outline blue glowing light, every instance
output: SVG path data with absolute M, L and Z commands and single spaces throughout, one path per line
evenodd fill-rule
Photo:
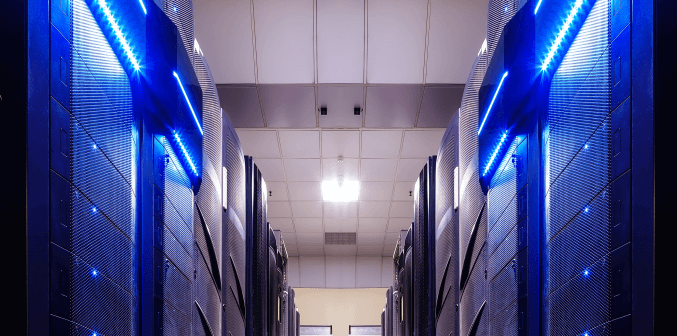
M 93 276 L 97 276 L 98 275 L 98 271 L 97 270 L 93 270 L 92 273 Z
M 96 207 L 92 207 L 92 212 L 97 212 L 97 208 Z
M 93 148 L 96 149 L 97 149 L 97 145 L 95 144 L 93 144 Z
M 133 66 L 135 70 L 139 71 L 140 67 L 139 64 L 135 57 L 129 44 L 124 37 L 119 25 L 115 20 L 112 14 L 110 9 L 104 0 L 97 0 L 97 2 L 102 9 L 108 21 L 116 36 L 120 42 L 126 54 Z
M 585 144 L 584 149 L 588 149 L 588 144 Z
M 484 118 L 478 130 L 478 137 L 484 125 L 491 110 L 497 96 L 501 88 L 504 81 L 508 74 L 507 70 L 503 75 L 501 80 L 489 106 L 486 113 Z
M 584 270 L 583 275 L 587 277 L 589 274 L 589 270 L 585 269 L 587 270 Z
M 588 208 L 586 205 L 585 210 L 586 213 L 589 212 L 589 206 Z
M 534 15 L 536 15 L 541 4 L 542 0 L 539 0 L 536 6 L 534 11 Z
M 147 14 L 147 11 L 145 6 L 143 0 L 139 0 L 139 2 L 144 12 L 144 14 Z
M 589 333 L 585 332 L 587 333 L 584 333 L 584 336 L 589 336 Z
M 202 135 L 203 131 L 197 117 L 188 97 L 180 79 L 177 73 L 173 71 L 173 74 L 177 81 L 183 93 L 185 99 L 191 111 L 195 121 Z
M 197 175 L 198 175 L 196 168 L 189 155 L 180 138 L 176 132 L 174 132 L 174 136 L 178 143 L 183 153 L 192 169 L 196 176 Z
M 576 0 L 573 7 L 564 23 L 559 32 L 548 53 L 546 58 L 543 62 L 541 66 L 541 70 L 545 71 L 554 57 L 573 21 L 583 4 L 584 0 Z
M 486 175 L 488 171 L 496 157 L 499 151 L 506 139 L 508 134 L 508 131 L 506 131 L 501 138 L 500 142 L 499 143 L 495 149 L 489 161 L 484 170 L 483 175 L 484 176 Z

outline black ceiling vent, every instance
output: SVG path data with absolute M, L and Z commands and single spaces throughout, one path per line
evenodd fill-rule
M 327 115 L 327 107 L 320 107 L 320 109 L 319 110 L 321 115 Z
M 362 110 L 360 107 L 354 107 L 354 115 L 360 115 Z
M 325 232 L 325 244 L 345 245 L 356 244 L 356 232 Z

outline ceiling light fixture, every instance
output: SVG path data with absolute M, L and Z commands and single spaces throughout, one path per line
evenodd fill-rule
M 341 183 L 337 180 L 327 180 L 322 182 L 322 189 L 323 201 L 328 202 L 354 202 L 358 200 L 359 190 L 359 181 L 344 181 Z

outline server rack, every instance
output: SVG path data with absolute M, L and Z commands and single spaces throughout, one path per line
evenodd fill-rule
M 436 181 L 436 200 L 435 209 L 436 213 L 435 248 L 436 271 L 435 276 L 436 286 L 435 306 L 436 334 L 442 336 L 458 333 L 458 309 L 457 305 L 458 299 L 458 233 L 459 228 L 458 203 L 458 142 L 459 120 L 458 113 L 452 119 L 443 138 L 437 158 Z

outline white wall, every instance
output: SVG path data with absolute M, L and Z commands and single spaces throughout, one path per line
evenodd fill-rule
M 290 257 L 288 265 L 288 277 L 289 285 L 296 288 L 386 288 L 391 286 L 393 277 L 393 261 L 391 257 L 338 256 L 302 256 L 298 257 Z

